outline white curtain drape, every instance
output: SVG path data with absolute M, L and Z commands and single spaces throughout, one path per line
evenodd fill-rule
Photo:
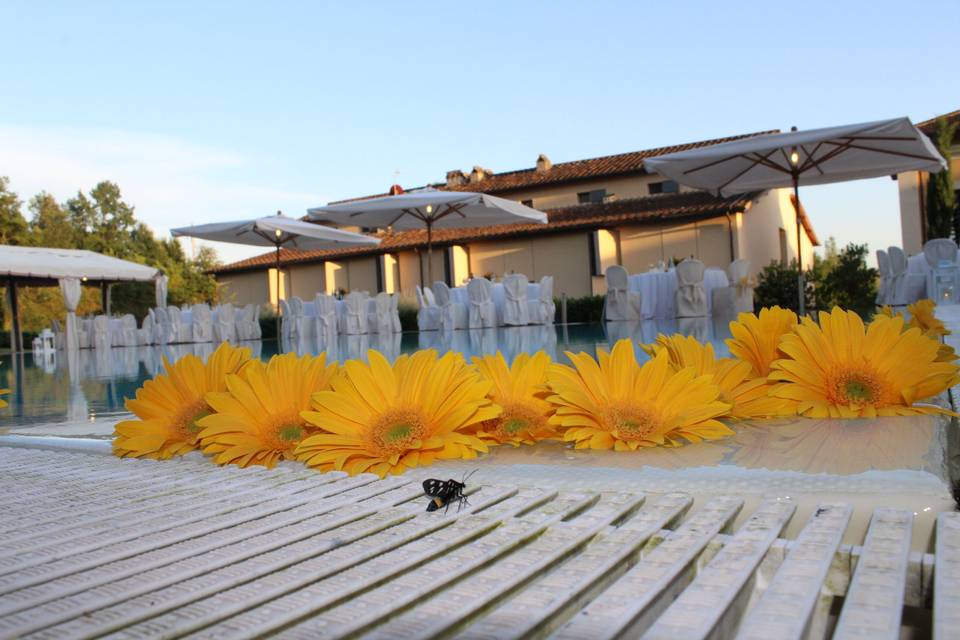
M 60 278 L 59 283 L 65 306 L 67 310 L 65 328 L 65 346 L 67 350 L 78 349 L 79 343 L 76 311 L 80 301 L 82 292 L 81 285 L 81 281 L 77 278 Z
M 162 275 L 155 280 L 155 298 L 156 306 L 164 309 L 167 305 L 168 281 L 168 276 Z

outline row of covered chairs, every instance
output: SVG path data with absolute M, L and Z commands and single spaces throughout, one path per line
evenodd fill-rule
M 230 303 L 220 304 L 213 308 L 203 302 L 189 306 L 180 307 L 172 306 L 150 309 L 141 326 L 141 344 L 174 344 L 258 340 L 262 335 L 259 321 L 260 307 L 255 304 L 249 304 L 241 308 L 236 308 Z
M 382 292 L 373 297 L 363 290 L 348 293 L 341 301 L 326 293 L 317 293 L 313 301 L 304 302 L 299 296 L 281 300 L 281 338 L 295 342 L 304 339 L 331 337 L 341 333 L 352 335 L 372 333 L 392 333 L 401 331 L 398 306 L 398 296 Z
M 876 255 L 880 278 L 876 302 L 880 305 L 901 306 L 911 304 L 925 297 L 932 298 L 939 304 L 955 303 L 960 290 L 960 267 L 957 262 L 958 252 L 957 244 L 953 240 L 945 238 L 927 240 L 923 248 L 922 254 L 908 258 L 900 247 L 891 246 L 886 250 L 877 250 Z
M 704 284 L 706 268 L 702 261 L 694 259 L 685 259 L 669 271 L 653 270 L 649 275 L 654 278 L 674 278 L 676 288 L 673 299 L 674 318 L 706 317 L 710 314 L 726 317 L 735 317 L 738 312 L 753 311 L 753 282 L 750 276 L 750 261 L 745 259 L 734 260 L 728 267 L 726 272 L 727 286 L 715 286 L 709 293 L 711 297 L 708 305 L 708 293 Z M 619 265 L 611 265 L 605 272 L 607 289 L 604 307 L 604 318 L 609 321 L 627 321 L 638 320 L 643 317 L 643 297 L 638 285 L 631 287 L 631 277 L 625 268 Z M 641 274 L 641 278 L 649 274 Z
M 530 283 L 524 274 L 511 274 L 504 277 L 502 282 L 494 284 L 485 278 L 472 278 L 465 287 L 451 289 L 445 282 L 435 281 L 432 288 L 416 286 L 418 309 L 418 328 L 423 331 L 493 328 L 499 326 L 553 325 L 556 310 L 553 298 L 553 276 L 544 276 L 534 288 L 536 295 L 530 296 Z

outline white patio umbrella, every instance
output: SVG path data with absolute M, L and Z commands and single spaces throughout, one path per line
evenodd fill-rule
M 325 221 L 343 225 L 380 228 L 390 227 L 397 230 L 426 228 L 428 251 L 428 279 L 433 283 L 432 266 L 432 232 L 434 227 L 445 228 L 465 228 L 524 222 L 546 224 L 547 216 L 543 213 L 514 201 L 485 194 L 472 192 L 445 191 L 430 189 L 318 207 L 308 209 L 308 218 L 317 221 Z
M 928 138 L 905 117 L 865 123 L 799 131 L 794 127 L 790 133 L 764 135 L 646 159 L 645 167 L 677 182 L 725 196 L 758 190 L 786 187 L 793 187 L 797 214 L 797 234 L 800 310 L 804 313 L 803 278 L 801 251 L 799 186 L 823 184 L 879 177 L 910 171 L 940 172 L 948 165 Z
M 170 234 L 175 237 L 194 237 L 208 240 L 257 246 L 270 246 L 276 248 L 277 318 L 279 335 L 280 261 L 280 247 L 304 250 L 331 249 L 358 246 L 374 246 L 379 244 L 380 240 L 374 237 L 350 232 L 286 217 L 279 210 L 276 215 L 241 221 L 213 223 L 172 229 Z

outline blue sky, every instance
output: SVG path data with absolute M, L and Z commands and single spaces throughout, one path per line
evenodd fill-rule
M 827 2 L 781 3 L 502 2 L 460 3 L 27 2 L 0 0 L 4 24 L 0 47 L 0 169 L 24 199 L 43 188 L 63 199 L 106 178 L 117 181 L 142 218 L 160 234 L 177 225 L 269 214 L 280 208 L 291 215 L 328 200 L 382 191 L 395 180 L 408 187 L 443 179 L 447 170 L 479 164 L 496 171 L 530 167 L 541 152 L 558 162 L 774 128 L 808 128 L 906 115 L 917 121 L 959 108 L 949 33 L 930 29 L 956 15 L 957 2 Z M 820 237 L 869 243 L 872 249 L 900 242 L 896 182 L 885 179 L 803 189 L 802 196 Z M 219 246 L 223 259 L 238 259 L 259 250 Z

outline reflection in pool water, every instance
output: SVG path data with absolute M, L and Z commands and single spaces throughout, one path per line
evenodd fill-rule
M 125 413 L 124 400 L 133 396 L 142 383 L 162 370 L 163 357 L 174 360 L 190 352 L 205 358 L 214 350 L 214 344 L 206 343 L 161 346 L 82 350 L 72 354 L 63 351 L 34 357 L 32 353 L 4 357 L 0 369 L 0 387 L 11 387 L 10 406 L 0 410 L 0 428 L 110 420 Z M 659 333 L 692 335 L 699 340 L 713 343 L 718 355 L 728 355 L 724 340 L 729 337 L 728 319 L 697 318 L 665 321 L 624 322 L 601 324 L 548 326 L 502 327 L 494 329 L 412 333 L 385 335 L 340 335 L 329 345 L 312 340 L 283 345 L 283 351 L 295 351 L 300 354 L 325 352 L 335 360 L 365 359 L 368 349 L 377 349 L 392 360 L 400 354 L 432 347 L 441 352 L 452 350 L 471 356 L 501 351 L 508 360 L 523 352 L 546 351 L 552 358 L 566 363 L 565 351 L 595 353 L 598 347 L 605 348 L 620 339 L 628 338 L 636 343 L 653 341 Z M 278 351 L 275 340 L 241 343 L 251 348 L 254 356 L 266 360 Z M 637 347 L 638 359 L 648 357 Z

